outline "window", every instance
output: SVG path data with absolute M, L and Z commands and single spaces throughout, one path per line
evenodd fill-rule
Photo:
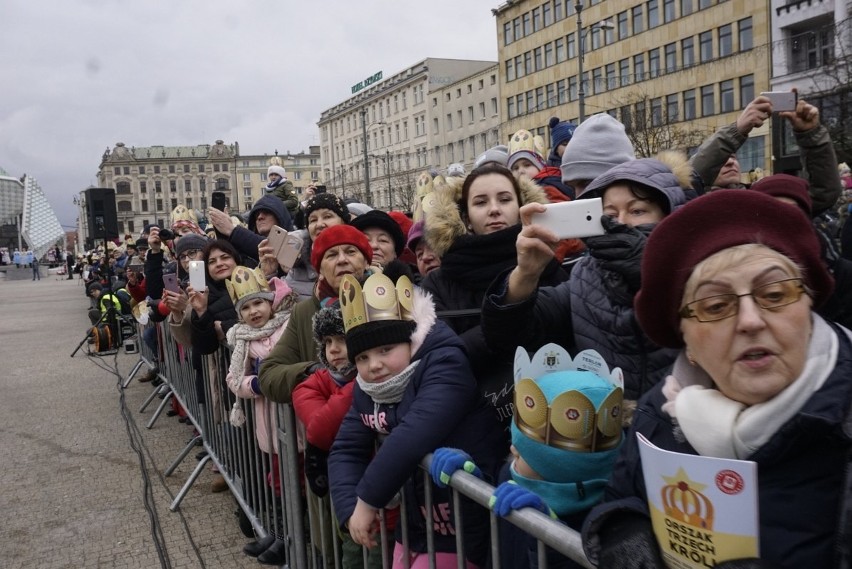
M 699 0 L 698 2 L 699 6 L 699 10 L 708 8 L 713 5 L 714 0 Z
M 516 41 L 523 37 L 523 32 L 521 26 L 521 22 L 520 17 L 515 17 L 512 22 L 513 28 L 513 36 Z
M 652 79 L 660 75 L 660 51 L 658 47 L 649 51 L 649 74 Z
M 592 93 L 596 94 L 601 93 L 605 91 L 605 85 L 602 78 L 602 68 L 598 67 L 593 70 L 592 78 Z
M 701 32 L 699 39 L 700 61 L 703 63 L 711 60 L 713 56 L 712 41 L 712 31 Z
M 587 33 L 591 35 L 591 50 L 595 50 L 601 48 L 601 32 L 600 28 L 596 27 L 590 27 Z
M 544 69 L 543 56 L 543 52 L 542 47 L 538 47 L 533 50 L 534 66 L 534 70 L 537 71 Z
M 681 40 L 682 64 L 684 68 L 692 66 L 695 62 L 694 41 L 694 37 L 689 37 Z
M 184 180 L 184 189 L 186 193 L 191 192 L 192 188 L 191 187 L 191 180 L 187 179 L 188 180 Z
M 140 175 L 144 175 L 146 173 L 145 171 L 145 167 L 144 165 L 140 165 L 139 168 L 139 173 Z
M 577 54 L 576 55 L 575 34 L 571 33 L 566 36 L 567 42 L 567 53 L 568 59 L 574 58 Z
M 510 45 L 514 40 L 514 38 L 512 30 L 512 26 L 511 22 L 506 22 L 504 25 L 504 45 Z
M 663 118 L 662 111 L 662 98 L 655 98 L 651 100 L 651 122 L 652 126 L 661 126 Z
M 191 197 L 187 197 L 185 200 L 185 204 L 187 208 L 191 210 L 193 206 L 193 201 Z
M 198 171 L 201 172 L 205 172 L 205 163 L 204 165 L 203 163 L 198 165 Z M 156 170 L 156 167 L 155 168 Z
M 576 101 L 578 94 L 577 76 L 571 76 L 568 80 L 568 101 Z
M 740 88 L 739 99 L 741 108 L 745 108 L 755 97 L 754 84 L 754 76 L 751 74 L 739 78 Z
M 633 59 L 634 77 L 637 82 L 645 80 L 644 54 L 640 54 L 634 55 Z
M 632 130 L 632 115 L 630 106 L 622 106 L 620 109 L 620 121 L 625 125 L 625 129 L 629 134 Z
M 678 94 L 671 94 L 666 97 L 666 122 L 670 124 L 679 121 Z
M 737 158 L 740 163 L 741 171 L 745 172 L 758 167 L 763 168 L 765 164 L 765 136 L 752 136 L 747 139 L 740 148 L 737 153 Z M 782 124 L 786 124 L 787 121 L 782 121 Z
M 605 69 L 606 83 L 606 90 L 612 90 L 618 88 L 618 82 L 616 74 L 616 65 L 613 63 L 606 65 Z
M 497 99 L 496 97 L 492 97 L 491 100 L 491 105 L 492 115 L 496 115 L 498 114 L 498 110 Z
M 553 43 L 549 41 L 544 47 L 544 63 L 545 67 L 549 67 L 554 65 L 554 60 Z
M 524 95 L 522 94 L 518 94 L 515 99 L 516 101 L 517 112 L 518 116 L 526 114 L 526 109 Z
M 155 174 L 159 174 L 160 172 L 160 167 L 159 165 L 155 165 L 154 168 L 154 172 Z M 202 171 L 204 170 L 199 170 Z M 117 171 L 116 173 L 118 173 Z M 203 165 L 202 166 L 203 168 Z
M 199 180 L 199 189 L 202 194 L 206 191 L 206 179 L 202 178 L 200 179 Z M 203 202 L 204 204 L 205 200 L 202 196 L 202 204 Z M 201 207 L 205 207 L 207 206 L 203 206 Z
M 532 113 L 536 110 L 534 104 L 534 91 L 530 90 L 526 92 L 526 108 L 528 113 Z
M 473 124 L 474 120 L 474 107 L 469 105 L 468 110 L 468 122 Z
M 557 64 L 562 62 L 566 60 L 565 39 L 566 38 L 562 37 L 557 39 L 554 43 L 555 47 L 555 61 Z
M 176 208 L 178 204 L 178 200 L 175 198 L 171 198 L 170 202 L 171 206 L 171 210 L 172 209 Z
M 519 79 L 525 76 L 523 64 L 523 55 L 519 55 L 515 57 L 515 75 L 517 79 Z
M 556 105 L 556 100 L 555 89 L 556 83 L 550 83 L 546 85 L 546 105 L 548 109 Z
M 148 211 L 148 200 L 144 199 L 142 200 L 141 201 L 141 211 L 146 212 Z
M 553 23 L 553 20 L 550 1 L 548 0 L 542 7 L 542 14 L 543 26 L 547 27 Z
M 640 127 L 644 127 L 646 125 L 645 102 L 640 102 L 635 104 L 635 125 Z
M 626 58 L 619 61 L 619 68 L 620 84 L 622 87 L 630 84 L 631 82 L 629 66 L 629 60 L 630 59 Z
M 532 9 L 531 13 L 532 25 L 532 29 L 533 33 L 537 32 L 542 28 L 541 21 L 541 11 L 540 7 Z
M 640 5 L 632 8 L 632 24 L 633 34 L 636 35 L 644 31 L 644 25 L 642 17 L 642 6 Z
M 720 27 L 718 32 L 719 50 L 719 57 L 724 57 L 733 53 L 732 24 L 728 24 Z
M 528 12 L 522 15 L 523 36 L 525 37 L 531 35 L 532 29 L 531 14 Z
M 251 187 L 244 187 L 243 191 L 244 197 L 246 197 L 250 198 L 252 192 Z
M 532 52 L 528 51 L 524 53 L 524 71 L 525 75 L 529 75 L 534 72 L 532 56 Z
M 566 79 L 561 79 L 556 82 L 557 100 L 557 104 L 561 105 L 566 103 L 568 100 L 568 95 L 567 84 Z
M 147 183 L 144 181 L 140 181 L 140 192 L 143 193 L 147 192 Z
M 437 117 L 436 117 L 434 118 L 433 119 L 433 134 L 438 134 L 439 132 L 439 121 Z
M 564 12 L 562 0 L 553 0 L 554 16 L 554 21 L 558 21 L 562 20 L 565 16 L 565 12 Z
M 681 10 L 681 17 L 684 17 L 692 13 L 693 11 L 694 0 L 680 0 Z
M 479 108 L 480 119 L 485 119 L 486 117 L 486 107 L 485 102 L 481 102 L 478 104 Z
M 467 94 L 471 94 L 472 92 L 472 84 L 468 84 L 467 87 Z
M 484 89 L 484 79 L 479 79 L 478 85 L 478 89 L 480 90 Z
M 622 11 L 617 16 L 617 21 L 618 39 L 622 40 L 627 38 L 629 34 L 628 27 L 628 11 Z
M 665 73 L 674 73 L 677 69 L 677 61 L 676 56 L 677 48 L 676 43 L 667 44 L 664 48 L 665 66 Z
M 696 110 L 695 89 L 690 89 L 683 92 L 683 102 L 684 120 L 694 120 L 696 117 Z
M 505 65 L 506 76 L 507 82 L 511 82 L 511 81 L 515 80 L 515 70 L 514 59 L 510 58 L 506 60 Z
M 738 21 L 738 47 L 739 51 L 744 51 L 752 49 L 753 45 L 752 18 L 751 17 Z
M 507 98 L 507 118 L 513 118 L 516 116 L 515 111 L 515 103 L 514 98 Z M 448 148 L 450 153 L 452 153 L 452 144 L 450 144 Z M 449 159 L 452 160 L 452 158 Z
M 660 25 L 658 0 L 649 0 L 646 4 L 647 8 L 648 25 L 648 29 L 656 27 Z
M 213 166 L 213 171 L 215 172 L 219 172 L 219 164 L 217 163 L 216 162 Z
M 175 173 L 175 166 L 174 164 L 170 164 L 168 167 L 169 174 L 170 173 Z
M 733 80 L 727 80 L 720 83 L 720 112 L 724 113 L 727 112 L 731 112 L 735 110 L 734 101 L 734 84 Z
M 458 110 L 456 114 L 457 118 L 457 121 L 460 128 L 463 124 L 463 112 L 462 110 Z
M 189 173 L 190 171 L 190 165 L 188 164 L 184 164 L 183 167 L 183 172 L 185 173 Z
M 715 115 L 714 96 L 714 85 L 708 85 L 701 87 L 701 94 L 702 116 L 705 117 Z
M 155 182 L 155 192 L 160 193 L 162 192 L 162 182 L 158 180 L 156 181 Z
M 666 23 L 673 21 L 676 17 L 675 10 L 675 0 L 663 0 L 663 21 Z

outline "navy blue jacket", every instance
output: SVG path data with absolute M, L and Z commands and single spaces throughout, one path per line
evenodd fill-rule
M 265 237 L 256 233 L 256 220 L 259 210 L 269 210 L 276 218 L 278 226 L 288 231 L 292 230 L 292 220 L 282 201 L 274 195 L 264 195 L 254 205 L 250 211 L 248 221 L 248 229 L 241 226 L 236 226 L 228 239 L 243 257 L 253 260 L 255 267 L 258 255 L 257 251 L 258 245 Z
M 380 406 L 378 412 L 387 435 L 380 435 L 370 419 L 374 414 L 374 401 L 355 384 L 352 405 L 339 430 L 329 456 L 329 474 L 331 495 L 338 519 L 342 525 L 352 516 L 358 498 L 375 507 L 384 507 L 402 488 L 407 510 L 411 551 L 426 552 L 425 522 L 421 507 L 425 507 L 423 471 L 418 472 L 418 465 L 427 454 L 440 447 L 454 447 L 468 452 L 489 481 L 493 481 L 504 456 L 494 450 L 501 447 L 502 434 L 489 410 L 478 396 L 478 391 L 460 339 L 443 323 L 438 321 L 427 335 L 423 345 L 411 360 L 420 360 L 400 403 Z M 482 566 L 488 555 L 488 512 L 463 499 L 467 559 Z M 436 551 L 455 552 L 455 535 L 449 492 L 432 484 Z M 397 541 L 402 541 L 397 525 Z
M 781 567 L 817 567 L 826 569 L 848 567 L 852 554 L 852 423 L 850 416 L 852 401 L 852 343 L 844 331 L 832 324 L 840 340 L 838 358 L 833 371 L 822 386 L 792 419 L 785 424 L 756 452 L 747 459 L 758 464 L 758 484 L 761 558 L 776 563 Z M 640 401 L 631 428 L 614 469 L 602 503 L 594 508 L 587 519 L 583 534 L 587 554 L 595 555 L 597 534 L 604 522 L 620 512 L 629 511 L 648 515 L 647 498 L 636 436 L 637 431 L 659 448 L 686 454 L 698 454 L 689 443 L 676 438 L 670 417 L 660 409 L 665 400 L 660 383 Z M 839 556 L 844 556 L 846 566 L 838 562 Z M 845 515 L 845 527 L 841 521 L 841 514 Z

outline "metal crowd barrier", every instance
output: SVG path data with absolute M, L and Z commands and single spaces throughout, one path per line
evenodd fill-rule
M 233 427 L 228 420 L 235 398 L 225 383 L 231 351 L 224 348 L 203 358 L 202 373 L 198 374 L 192 365 L 190 349 L 177 343 L 165 323 L 156 326 L 158 353 L 154 353 L 144 342 L 140 342 L 140 358 L 123 384 L 126 388 L 143 365 L 157 367 L 163 383 L 155 388 L 140 409 L 141 414 L 158 395 L 165 396 L 146 427 L 151 428 L 172 397 L 180 403 L 197 432 L 164 473 L 169 477 L 200 441 L 206 452 L 170 505 L 171 512 L 176 510 L 207 464 L 213 463 L 225 479 L 238 504 L 252 524 L 259 538 L 272 533 L 286 542 L 286 566 L 293 569 L 342 568 L 341 543 L 330 501 L 312 495 L 300 470 L 301 460 L 297 420 L 290 405 L 272 405 L 277 415 L 277 430 L 267 433 L 269 440 L 277 440 L 278 460 L 259 449 L 255 436 L 254 404 L 252 400 L 241 400 L 246 422 L 240 427 Z M 537 539 L 538 562 L 541 569 L 547 568 L 546 547 L 550 547 L 583 567 L 594 569 L 583 553 L 579 533 L 529 507 L 512 513 L 504 519 Z M 460 500 L 465 496 L 489 511 L 491 545 L 491 568 L 500 569 L 498 517 L 487 507 L 494 490 L 493 486 L 463 471 L 458 471 L 450 480 L 459 568 L 465 568 Z M 383 568 L 391 567 L 392 535 L 381 517 L 381 543 L 389 545 L 381 550 Z M 426 523 L 429 566 L 436 567 L 433 524 Z M 403 500 L 399 517 L 403 548 L 408 552 L 408 529 L 403 522 L 407 519 Z M 428 468 L 432 458 L 431 454 L 422 459 L 420 475 L 429 479 Z M 433 511 L 431 484 L 426 483 L 426 512 Z M 315 506 L 307 508 L 306 491 Z M 364 565 L 368 552 L 363 550 Z M 409 566 L 405 555 L 404 566 Z

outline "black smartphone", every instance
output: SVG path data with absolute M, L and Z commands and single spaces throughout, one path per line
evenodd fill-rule
M 227 206 L 227 197 L 225 192 L 218 191 L 214 191 L 212 194 L 211 206 L 216 209 L 223 211 Z
M 324 185 L 316 185 L 315 188 L 315 193 L 317 194 L 322 193 L 326 193 L 328 188 Z

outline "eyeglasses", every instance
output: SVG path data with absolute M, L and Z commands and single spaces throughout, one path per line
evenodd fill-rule
M 178 260 L 180 261 L 191 260 L 202 251 L 199 249 L 190 249 L 178 256 Z
M 806 291 L 801 278 L 790 278 L 768 283 L 755 288 L 750 292 L 743 294 L 726 294 L 710 296 L 687 303 L 678 313 L 682 318 L 694 318 L 701 322 L 712 322 L 725 319 L 734 316 L 738 313 L 740 304 L 739 299 L 749 295 L 759 307 L 765 310 L 776 309 L 797 302 Z

